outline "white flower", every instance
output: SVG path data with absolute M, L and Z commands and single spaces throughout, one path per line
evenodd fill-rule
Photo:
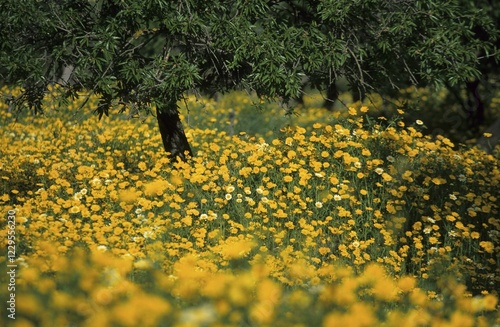
M 98 186 L 102 185 L 101 184 L 101 180 L 100 179 L 96 177 L 97 178 L 92 179 L 90 182 L 91 185 L 95 187 Z
M 269 144 L 268 144 L 264 142 L 264 143 L 257 145 L 257 149 L 260 151 L 267 151 L 269 147 Z
M 360 244 L 358 241 L 354 241 L 353 243 L 352 241 L 352 245 L 354 248 L 358 248 Z
M 135 211 L 136 216 L 137 215 L 140 215 L 142 213 L 142 209 L 141 208 L 137 208 Z
M 375 169 L 375 172 L 380 175 L 384 172 L 384 169 L 383 169 L 379 167 Z
M 427 227 L 425 228 L 423 229 L 425 230 L 423 230 L 425 234 L 429 234 L 432 230 L 431 228 Z
M 386 157 L 387 161 L 391 162 L 392 164 L 395 160 L 395 158 L 394 157 L 389 155 L 389 156 Z
M 82 188 L 84 189 L 80 190 L 80 192 L 82 195 L 86 195 L 88 191 L 87 190 L 86 188 Z
M 99 245 L 97 248 L 98 251 L 101 252 L 105 252 L 109 249 L 104 245 Z
M 228 193 L 225 195 L 225 199 L 227 200 L 231 200 L 232 199 L 232 195 Z
M 354 165 L 354 167 L 359 168 L 361 168 L 362 164 L 359 162 L 355 162 Z
M 199 220 L 204 220 L 208 219 L 208 215 L 206 214 L 201 214 L 199 218 L 201 219 Z
M 324 174 L 319 173 L 315 173 L 315 176 L 321 178 L 325 177 L 322 175 Z
M 21 266 L 25 268 L 29 267 L 29 265 L 24 258 L 20 257 L 16 259 L 16 263 Z
M 184 310 L 180 312 L 179 319 L 183 325 L 194 326 L 207 326 L 213 324 L 217 319 L 217 313 L 213 305 L 208 303 L 196 307 L 192 307 Z
M 457 197 L 453 194 L 449 194 L 449 198 L 452 200 L 457 200 Z
M 263 194 L 263 190 L 261 188 L 257 188 L 256 191 L 258 194 Z
M 335 194 L 333 198 L 334 198 L 335 201 L 339 201 L 343 198 L 338 194 Z
M 421 120 L 417 120 L 415 121 L 417 125 L 422 125 L 425 123 Z
M 315 203 L 315 206 L 318 208 L 322 208 L 323 206 L 322 202 L 319 202 L 319 201 Z
M 465 175 L 461 174 L 458 176 L 458 180 L 461 182 L 465 182 L 467 181 L 467 177 Z
M 234 186 L 228 186 L 226 190 L 229 194 L 230 193 L 234 191 L 235 190 Z
M 267 197 L 262 197 L 261 200 L 263 203 L 268 203 L 269 201 Z

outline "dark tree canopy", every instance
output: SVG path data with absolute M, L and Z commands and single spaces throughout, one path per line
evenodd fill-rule
M 498 38 L 496 23 L 487 10 L 494 5 L 488 1 L 456 0 L 441 1 L 389 0 L 313 0 L 309 1 L 217 0 L 196 1 L 192 0 L 169 1 L 165 0 L 47 0 L 4 0 L 0 5 L 1 30 L 0 55 L 0 79 L 6 84 L 24 86 L 25 93 L 13 102 L 18 105 L 25 103 L 37 111 L 41 109 L 41 102 L 48 85 L 58 83 L 65 91 L 67 97 L 77 96 L 77 92 L 85 90 L 100 96 L 99 115 L 108 114 L 110 107 L 119 104 L 138 110 L 150 110 L 155 106 L 165 147 L 172 157 L 183 157 L 184 151 L 191 152 L 178 117 L 176 103 L 188 91 L 196 90 L 209 93 L 240 89 L 255 91 L 259 96 L 287 100 L 300 95 L 304 80 L 322 91 L 340 77 L 345 78 L 353 89 L 361 92 L 384 92 L 411 84 L 430 85 L 457 85 L 480 77 L 480 64 L 498 55 L 495 43 Z M 480 38 L 476 31 L 483 31 Z

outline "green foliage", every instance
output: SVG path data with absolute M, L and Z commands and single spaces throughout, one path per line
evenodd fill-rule
M 60 82 L 67 90 L 66 96 L 74 96 L 80 91 L 87 90 L 102 97 L 98 112 L 102 117 L 115 102 L 141 109 L 180 99 L 187 91 L 192 89 L 210 93 L 232 89 L 254 90 L 261 97 L 289 99 L 301 95 L 303 81 L 308 80 L 316 88 L 323 89 L 341 76 L 346 78 L 351 87 L 363 93 L 377 91 L 384 93 L 391 89 L 413 84 L 456 84 L 481 75 L 477 64 L 497 54 L 494 44 L 499 35 L 492 15 L 485 4 L 468 1 L 375 1 L 371 0 L 341 1 L 296 1 L 286 2 L 213 0 L 204 2 L 190 0 L 179 2 L 165 1 L 130 1 L 82 0 L 37 2 L 8 0 L 1 4 L 0 76 L 4 83 L 23 85 L 27 93 L 16 99 L 16 104 L 26 103 L 38 110 L 48 85 Z M 75 67 L 67 84 L 58 79 L 64 67 Z M 482 37 L 478 37 L 476 30 L 482 30 Z

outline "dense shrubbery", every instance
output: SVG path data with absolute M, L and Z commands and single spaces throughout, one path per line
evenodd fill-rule
M 7 210 L 16 209 L 18 263 L 21 267 L 18 278 L 16 323 L 20 326 L 104 325 L 219 326 L 240 325 L 299 326 L 370 326 L 385 323 L 389 326 L 472 326 L 499 323 L 497 312 L 500 174 L 498 158 L 475 149 L 457 150 L 449 139 L 423 137 L 419 119 L 410 127 L 400 120 L 370 119 L 368 106 L 330 114 L 318 109 L 276 121 L 276 107 L 270 105 L 257 115 L 245 116 L 252 103 L 237 93 L 216 102 L 188 98 L 187 135 L 196 153 L 190 164 L 167 162 L 155 123 L 150 119 L 88 119 L 62 108 L 57 117 L 20 117 L 16 123 L 4 103 L 2 110 L 1 200 L 2 210 L 0 234 L 4 240 Z M 253 123 L 255 128 L 272 125 L 273 134 L 244 133 L 245 126 Z

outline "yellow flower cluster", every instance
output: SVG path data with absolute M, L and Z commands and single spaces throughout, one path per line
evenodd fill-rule
M 101 120 L 77 118 L 70 110 L 60 110 L 59 117 L 15 117 L 4 103 L 0 107 L 2 125 L 0 157 L 1 207 L 0 226 L 6 226 L 7 210 L 15 210 L 19 281 L 19 326 L 41 325 L 220 326 L 258 325 L 335 326 L 409 325 L 476 326 L 498 323 L 497 288 L 499 280 L 499 222 L 500 172 L 497 158 L 474 149 L 459 150 L 446 137 L 427 138 L 416 128 L 366 118 L 367 107 L 352 108 L 334 116 L 315 111 L 301 127 L 284 127 L 270 135 L 252 135 L 236 130 L 236 126 L 215 130 L 211 118 L 230 112 L 235 121 L 244 120 L 249 101 L 237 93 L 218 103 L 200 99 L 202 105 L 215 113 L 204 112 L 207 126 L 186 129 L 187 135 L 196 155 L 187 163 L 170 163 L 162 150 L 160 134 L 153 119 L 131 120 L 120 116 Z M 0 238 L 6 240 L 7 227 L 0 229 Z M 188 104 L 199 105 L 194 98 L 188 98 Z M 272 118 L 261 112 L 262 122 Z M 306 121 L 306 113 L 296 119 Z

